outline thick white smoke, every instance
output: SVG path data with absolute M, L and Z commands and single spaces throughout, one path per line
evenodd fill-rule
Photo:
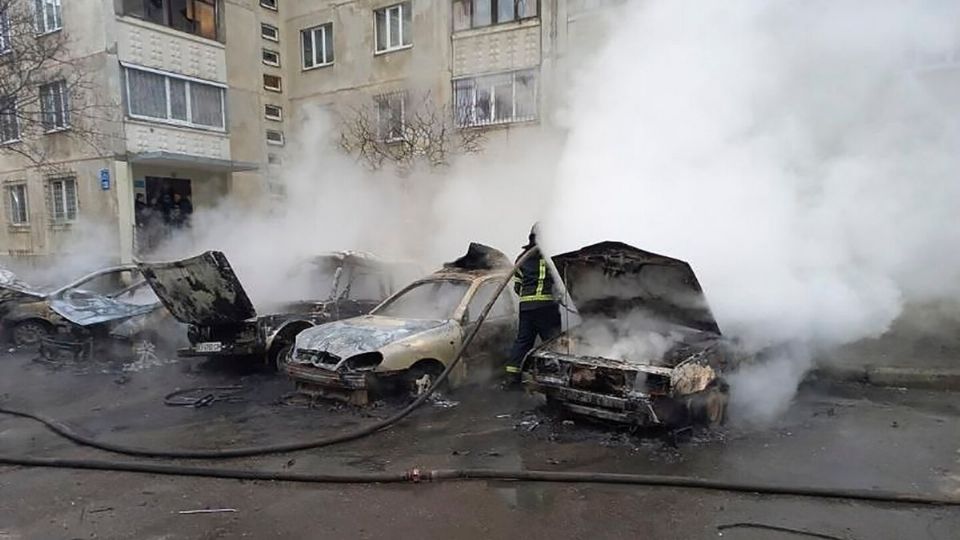
M 733 2 L 665 1 L 629 2 L 619 13 L 608 43 L 581 72 L 567 114 L 570 132 L 555 189 L 557 200 L 547 224 L 550 240 L 560 249 L 612 238 L 689 261 L 697 273 L 723 330 L 757 348 L 783 342 L 801 342 L 816 350 L 883 333 L 909 300 L 956 295 L 960 282 L 960 222 L 955 217 L 960 204 L 958 117 L 946 114 L 922 75 L 909 67 L 910 52 L 927 53 L 957 47 L 960 16 L 956 2 L 821 0 L 746 0 Z M 774 413 L 790 398 L 808 363 L 806 355 L 784 357 L 785 365 L 734 381 L 734 396 L 766 398 L 763 408 Z

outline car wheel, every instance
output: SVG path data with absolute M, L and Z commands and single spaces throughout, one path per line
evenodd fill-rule
M 725 423 L 729 398 L 729 387 L 725 381 L 720 379 L 711 383 L 707 388 L 702 391 L 690 396 L 687 401 L 689 412 L 694 423 L 703 424 L 713 426 Z
M 285 365 L 293 348 L 293 344 L 284 344 L 277 352 L 272 359 L 271 366 L 279 373 L 283 373 Z
M 35 320 L 27 320 L 16 324 L 12 330 L 11 334 L 14 344 L 19 347 L 29 347 L 38 345 L 43 338 L 51 335 L 54 331 L 49 324 Z
M 442 371 L 435 366 L 428 364 L 418 364 L 409 369 L 405 375 L 405 386 L 407 391 L 411 397 L 417 398 L 424 394 L 432 387 Z

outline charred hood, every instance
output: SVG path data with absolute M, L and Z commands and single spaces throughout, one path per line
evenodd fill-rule
M 510 268 L 512 264 L 505 254 L 494 248 L 478 243 L 470 243 L 467 253 L 454 261 L 444 264 L 444 270 L 450 270 L 473 271 L 482 270 L 495 270 L 499 269 Z
M 178 261 L 155 263 L 137 262 L 142 274 L 168 311 L 180 322 L 202 326 L 216 326 L 234 324 L 257 316 L 254 307 L 224 254 L 218 251 L 208 251 L 200 255 Z
M 553 261 L 578 311 L 584 316 L 599 315 L 610 317 L 636 310 L 642 310 L 655 319 L 670 322 L 695 329 L 719 334 L 720 330 L 713 316 L 701 287 L 691 267 L 684 261 L 652 253 L 618 242 L 602 242 L 571 252 L 555 256 Z

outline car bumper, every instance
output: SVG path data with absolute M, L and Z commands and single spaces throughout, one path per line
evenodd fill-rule
M 375 390 L 378 386 L 377 376 L 371 372 L 347 372 L 327 370 L 309 365 L 288 363 L 284 367 L 287 374 L 294 380 L 298 392 L 314 397 L 326 398 L 350 403 L 356 405 L 365 405 L 369 403 L 371 391 Z
M 607 421 L 643 426 L 656 426 L 662 423 L 655 411 L 652 400 L 648 397 L 639 395 L 628 397 L 615 396 L 592 391 L 577 389 L 546 379 L 527 377 L 524 384 L 528 390 L 544 395 L 549 401 L 560 406 L 565 410 L 576 415 Z

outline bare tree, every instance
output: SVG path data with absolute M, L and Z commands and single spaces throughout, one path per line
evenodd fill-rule
M 71 140 L 79 142 L 81 147 L 98 156 L 105 153 L 111 133 L 108 127 L 113 119 L 115 104 L 104 98 L 105 93 L 94 76 L 101 71 L 92 57 L 78 58 L 71 50 L 71 43 L 63 29 L 58 3 L 51 0 L 0 0 L 0 155 L 20 155 L 35 165 L 45 165 L 53 153 L 64 148 L 58 141 Z
M 370 105 L 348 109 L 348 114 L 341 117 L 342 128 L 340 140 L 341 149 L 354 156 L 363 164 L 374 170 L 390 165 L 395 166 L 400 173 L 408 172 L 421 163 L 433 168 L 447 166 L 456 155 L 481 152 L 485 136 L 481 130 L 457 128 L 453 123 L 454 117 L 450 108 L 446 106 L 438 106 L 427 92 L 421 99 L 412 103 L 406 91 L 377 96 Z

